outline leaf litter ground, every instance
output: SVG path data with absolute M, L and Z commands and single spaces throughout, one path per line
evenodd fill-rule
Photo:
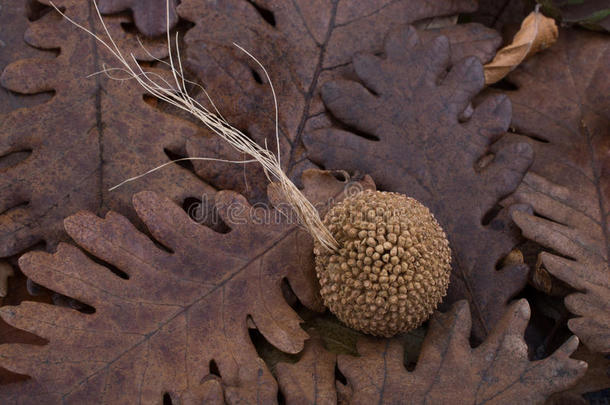
M 301 172 L 303 167 L 307 167 L 309 164 L 299 156 L 304 156 L 302 150 L 299 150 L 299 135 L 301 139 L 310 136 L 306 134 L 311 133 L 314 134 L 316 133 L 314 130 L 328 126 L 330 123 L 341 124 L 325 112 L 320 98 L 318 96 L 320 88 L 324 88 L 321 84 L 334 81 L 341 76 L 351 76 L 352 79 L 358 79 L 352 72 L 357 71 L 354 64 L 350 63 L 353 51 L 337 52 L 336 54 L 328 50 L 332 49 L 332 41 L 325 44 L 325 52 L 328 52 L 328 59 L 332 61 L 334 56 L 338 55 L 337 60 L 341 60 L 350 68 L 342 69 L 341 64 L 336 65 L 336 69 L 332 69 L 333 66 L 331 63 L 327 73 L 324 69 L 324 63 L 320 64 L 316 69 L 313 69 L 314 74 L 311 74 L 312 70 L 307 70 L 309 64 L 297 60 L 292 62 L 293 59 L 288 58 L 289 63 L 288 69 L 283 69 L 283 66 L 276 66 L 273 62 L 267 62 L 267 64 L 271 63 L 271 66 L 278 70 L 278 75 L 285 74 L 286 71 L 299 73 L 299 68 L 303 68 L 303 71 L 300 71 L 301 76 L 298 75 L 296 77 L 300 77 L 300 81 L 294 81 L 301 84 L 296 86 L 293 84 L 286 88 L 289 90 L 290 86 L 295 87 L 293 92 L 287 91 L 287 94 L 299 93 L 299 89 L 309 89 L 311 92 L 305 92 L 306 95 L 304 102 L 300 101 L 299 107 L 294 110 L 289 109 L 283 115 L 287 115 L 290 118 L 285 123 L 282 123 L 282 127 L 286 136 L 286 145 L 284 150 L 288 156 L 298 156 L 289 163 L 289 168 L 296 173 Z M 186 154 L 185 150 L 198 155 L 203 154 L 199 152 L 203 151 L 205 155 L 207 150 L 223 152 L 219 148 L 222 148 L 212 139 L 207 138 L 209 142 L 204 142 L 203 147 L 200 146 L 202 143 L 197 140 L 207 135 L 198 128 L 182 120 L 177 120 L 175 117 L 171 117 L 162 114 L 155 108 L 149 110 L 145 109 L 151 105 L 142 102 L 142 93 L 134 87 L 127 86 L 113 88 L 114 83 L 102 84 L 100 81 L 94 81 L 96 83 L 91 89 L 82 93 L 81 100 L 97 100 L 94 102 L 95 108 L 92 109 L 94 113 L 88 116 L 90 118 L 83 119 L 82 128 L 94 128 L 99 133 L 101 129 L 97 126 L 100 110 L 105 118 L 113 115 L 118 115 L 115 121 L 111 120 L 116 126 L 115 132 L 120 133 L 122 129 L 121 123 L 133 117 L 137 123 L 137 114 L 147 113 L 151 118 L 145 120 L 145 123 L 161 121 L 162 122 L 166 120 L 168 128 L 175 128 L 177 124 L 180 128 L 186 128 L 182 131 L 176 147 L 173 143 L 171 146 L 183 154 Z M 252 20 L 250 17 L 255 16 L 260 25 L 255 29 L 256 35 L 262 35 L 261 31 L 266 35 L 272 36 L 270 40 L 259 42 L 248 38 L 252 43 L 249 44 L 255 47 L 257 44 L 268 44 L 268 42 L 278 39 L 272 35 L 276 35 L 278 30 L 284 31 L 284 37 L 291 40 L 286 40 L 287 43 L 298 43 L 299 36 L 290 32 L 287 21 L 297 21 L 300 18 L 304 23 L 311 20 L 307 15 L 310 15 L 302 10 L 287 10 L 282 7 L 282 4 L 271 2 L 265 4 L 268 10 L 272 9 L 277 29 L 269 31 L 268 22 L 262 22 L 265 19 L 252 6 L 246 6 L 240 3 L 227 2 L 227 5 L 219 6 L 218 10 L 198 9 L 193 11 L 192 8 L 189 8 L 188 2 L 185 2 L 184 9 L 177 12 L 182 13 L 183 16 L 195 22 L 195 29 L 190 32 L 194 37 L 191 37 L 191 41 L 196 41 L 190 45 L 187 38 L 187 58 L 196 74 L 203 79 L 209 78 L 208 73 L 215 73 L 214 66 L 203 69 L 202 67 L 198 73 L 197 61 L 202 61 L 201 51 L 204 55 L 207 55 L 208 50 L 203 51 L 194 44 L 203 39 L 203 41 L 211 41 L 214 44 L 213 38 L 200 33 L 196 35 L 196 30 L 205 24 L 207 16 L 220 15 L 219 21 L 223 21 L 226 16 L 240 17 L 239 18 L 247 17 Z M 96 192 L 96 198 L 92 198 L 95 187 L 92 187 L 92 191 L 84 194 L 91 195 L 82 202 L 80 201 L 73 206 L 66 208 L 66 212 L 61 211 L 64 207 L 58 209 L 58 204 L 50 205 L 51 210 L 34 212 L 34 215 L 40 215 L 37 213 L 42 212 L 41 218 L 45 219 L 47 212 L 54 214 L 47 224 L 38 224 L 35 221 L 27 221 L 29 216 L 15 216 L 12 219 L 22 220 L 27 224 L 34 224 L 33 226 L 26 226 L 27 229 L 23 233 L 15 233 L 15 241 L 11 238 L 6 239 L 8 242 L 7 255 L 22 250 L 24 247 L 31 246 L 35 241 L 44 240 L 49 242 L 50 251 L 58 241 L 67 239 L 61 228 L 62 218 L 80 209 L 87 209 L 99 214 L 105 213 L 109 209 L 114 209 L 127 216 L 138 225 L 141 231 L 144 228 L 138 216 L 134 215 L 130 208 L 130 195 L 137 192 L 139 187 L 133 190 L 126 190 L 123 196 L 118 199 L 120 201 L 114 205 L 114 202 L 109 202 L 102 197 L 99 197 Z M 239 59 L 232 54 L 232 51 L 225 49 L 224 52 L 210 52 L 224 56 L 219 61 L 222 68 L 215 70 L 219 72 L 217 76 L 212 75 L 211 86 L 218 85 L 220 90 L 216 91 L 221 94 L 235 95 L 236 94 L 246 98 L 245 102 L 240 101 L 236 103 L 234 100 L 222 100 L 222 103 L 237 105 L 239 110 L 235 114 L 234 109 L 229 109 L 236 122 L 248 126 L 250 121 L 246 118 L 251 115 L 264 116 L 266 111 L 271 110 L 264 108 L 264 101 L 262 105 L 256 103 L 257 99 L 255 98 L 250 101 L 247 99 L 251 94 L 261 94 L 263 87 L 257 88 L 256 85 L 251 85 L 253 91 L 238 90 L 237 92 L 225 91 L 219 83 L 228 83 L 231 87 L 240 80 L 226 80 L 226 72 L 233 72 L 231 69 L 237 69 L 238 73 L 235 77 L 244 78 L 249 76 L 250 83 L 257 83 L 260 86 L 250 68 L 245 66 L 233 63 L 233 65 L 229 63 Z M 376 12 L 374 9 L 367 9 L 366 5 L 354 5 L 354 9 L 341 8 L 334 4 L 336 15 L 330 14 L 331 18 L 337 18 L 337 16 L 346 15 L 346 20 L 344 21 L 347 28 L 344 28 L 341 24 L 343 23 L 336 24 L 336 27 L 331 25 L 327 32 L 330 33 L 327 39 L 332 40 L 334 34 L 340 37 L 343 30 L 359 30 L 360 24 L 369 24 L 372 21 L 384 21 L 384 18 L 393 13 L 398 15 L 397 10 L 401 10 L 407 14 L 414 13 L 407 17 L 406 22 L 432 15 L 435 13 L 465 11 L 472 5 L 467 4 L 460 5 L 465 8 L 459 10 L 441 7 L 446 7 L 447 5 L 435 5 L 437 8 L 418 7 L 411 10 L 409 7 L 412 7 L 402 2 L 396 2 L 394 6 L 382 12 Z M 251 346 L 246 344 L 245 353 L 249 353 L 247 356 L 249 360 L 245 362 L 252 372 L 246 372 L 247 375 L 240 380 L 239 372 L 236 379 L 224 386 L 225 399 L 232 403 L 242 397 L 250 398 L 253 393 L 264 393 L 266 398 L 271 398 L 275 389 L 275 383 L 270 377 L 263 364 L 259 370 L 262 370 L 262 379 L 266 384 L 253 383 L 252 376 L 257 374 L 252 371 L 258 369 L 252 365 L 257 362 L 255 353 L 252 352 Z M 59 96 L 61 101 L 62 92 L 57 92 L 53 85 L 60 87 L 60 83 L 53 78 L 57 75 L 56 70 L 52 70 L 61 67 L 61 70 L 67 70 L 69 72 L 71 67 L 74 72 L 75 67 L 73 67 L 68 62 L 68 57 L 64 62 L 59 57 L 55 65 L 51 62 L 51 67 L 42 62 L 40 68 L 44 70 L 42 77 L 47 79 L 41 82 L 28 82 L 22 75 L 20 76 L 20 65 L 18 63 L 14 69 L 7 69 L 6 79 L 3 77 L 3 83 L 6 80 L 6 86 L 10 88 L 13 86 L 13 90 L 37 93 L 51 88 L 56 91 L 55 97 Z M 458 129 L 459 134 L 459 125 L 468 126 L 468 122 L 471 121 L 476 117 L 477 108 L 480 108 L 480 106 L 475 105 L 473 109 L 469 107 L 469 102 L 474 95 L 480 89 L 476 83 L 476 71 L 473 74 L 472 68 L 462 71 L 464 77 L 470 77 L 463 85 L 466 86 L 464 100 L 456 102 L 448 97 L 447 105 L 451 107 L 454 104 L 463 104 L 463 111 L 456 107 L 455 110 L 449 110 L 449 113 L 443 112 L 439 113 L 441 117 L 454 117 L 449 120 L 450 123 L 455 118 L 459 124 L 452 123 L 452 128 Z M 47 48 L 60 47 L 62 52 L 60 56 L 73 55 L 72 57 L 77 57 L 79 48 L 78 46 L 85 47 L 84 50 L 89 52 L 96 47 L 89 42 L 89 48 L 86 48 L 87 41 L 75 41 L 78 46 L 75 47 L 65 45 L 65 42 L 61 42 L 54 32 L 55 28 L 65 24 L 57 19 L 54 21 L 52 19 L 54 17 L 49 16 L 45 19 L 43 17 L 38 38 L 34 35 L 31 40 L 39 46 Z M 507 290 L 499 291 L 497 298 L 489 294 L 494 305 L 499 305 L 499 310 L 489 310 L 489 314 L 473 312 L 475 314 L 474 318 L 475 335 L 482 339 L 493 329 L 493 326 L 500 318 L 504 309 L 508 310 L 510 307 L 505 307 L 504 304 L 511 295 L 511 291 L 518 291 L 519 288 L 516 285 L 522 283 L 522 279 L 512 280 L 518 283 L 507 286 Z M 243 176 L 233 176 L 233 184 L 222 183 L 229 180 L 218 180 L 215 176 L 218 174 L 214 174 L 222 171 L 223 169 L 198 167 L 198 173 L 207 181 L 221 188 L 232 188 L 242 191 L 253 201 L 266 199 L 262 180 L 257 183 L 257 176 L 253 175 L 253 184 L 247 188 L 234 179 L 243 179 Z M 503 246 L 500 250 L 504 253 L 491 255 L 497 258 L 489 261 L 488 265 L 477 264 L 481 270 L 477 270 L 481 274 L 489 273 L 490 270 L 493 270 L 495 263 L 492 263 L 509 251 L 514 244 L 514 232 L 507 221 L 507 215 L 504 214 L 500 215 L 486 227 L 499 233 L 497 235 L 503 234 L 503 235 L 511 235 L 509 239 L 503 239 L 498 235 L 495 244 L 498 240 L 506 240 L 500 244 Z M 186 402 L 190 400 L 201 400 L 202 398 L 210 399 L 214 397 L 218 399 L 219 396 L 223 396 L 221 382 L 213 377 L 199 383 L 198 388 L 176 392 L 175 395 L 180 396 Z M 161 195 L 169 197 L 174 203 L 180 203 L 186 194 L 181 194 L 180 189 L 172 188 L 168 190 L 165 182 L 167 179 L 165 178 L 157 183 L 151 180 L 151 183 L 147 182 L 147 186 L 139 189 L 151 189 L 150 185 L 156 185 L 158 189 L 155 189 Z M 496 189 L 491 194 L 490 202 L 487 203 L 487 207 L 493 206 L 504 194 L 508 194 L 517 185 L 509 186 L 508 185 L 514 183 L 514 179 L 522 175 L 523 169 L 517 169 L 517 173 L 511 173 L 511 176 L 502 180 L 508 182 L 502 186 L 507 187 Z M 358 50 L 372 53 L 378 52 L 381 49 L 381 40 L 389 31 L 393 31 L 390 24 L 377 35 L 376 39 L 371 42 L 368 41 L 361 44 L 362 48 Z M 21 213 L 19 210 L 24 201 L 30 202 L 26 198 L 35 193 L 27 195 L 30 190 L 19 193 L 20 189 L 13 193 L 14 190 L 10 189 L 11 192 L 7 194 L 8 205 L 17 208 L 16 213 Z M 183 189 L 192 191 L 193 187 L 201 192 L 199 194 L 217 195 L 213 187 L 210 187 L 193 176 L 193 183 L 188 184 Z M 142 134 L 158 133 L 159 137 L 168 131 L 163 126 L 148 128 L 144 125 L 145 132 L 139 126 L 143 124 L 138 124 L 138 128 L 132 129 L 134 135 L 130 139 L 141 139 Z M 59 112 L 66 115 L 63 116 L 60 114 L 60 124 L 67 125 L 66 123 L 73 126 L 72 121 L 77 122 L 81 117 L 74 113 L 71 113 L 67 106 L 55 110 L 56 115 Z M 99 101 L 97 95 L 99 94 L 113 96 L 115 93 L 120 98 L 124 99 L 122 104 L 113 107 L 111 104 L 107 109 L 100 108 L 103 105 Z M 129 176 L 132 170 L 142 172 L 144 169 L 136 164 L 132 166 L 131 164 L 124 168 L 117 169 L 117 166 L 112 166 L 112 161 L 108 167 L 117 170 L 111 173 L 117 173 L 124 178 Z M 153 149 L 157 154 L 159 161 L 167 161 L 169 159 L 163 150 L 168 146 L 163 143 L 166 138 L 160 138 L 160 144 L 153 141 L 154 147 Z M 67 0 L 65 3 L 67 10 L 75 15 L 81 15 L 85 20 L 88 12 L 82 5 L 77 6 Z M 493 153 L 496 153 L 496 159 L 508 150 L 519 153 L 510 147 L 512 143 L 498 142 L 497 145 L 490 148 Z M 483 135 L 494 141 L 505 129 L 507 124 L 496 124 L 495 129 L 484 131 Z M 270 120 L 263 120 L 260 128 L 248 127 L 253 137 L 260 137 L 259 135 L 265 133 L 265 127 L 271 124 Z M 513 156 L 507 158 L 505 156 L 503 164 L 502 160 L 494 160 L 495 163 L 501 163 L 501 166 L 509 172 L 515 171 L 510 169 L 515 163 Z M 437 210 L 448 212 L 455 208 L 455 204 L 459 207 L 461 203 L 454 201 L 437 205 Z M 468 174 L 466 178 L 476 179 L 476 175 L 482 175 L 483 169 L 489 168 L 490 159 L 482 159 L 485 164 L 476 167 L 479 169 L 474 174 Z M 9 152 L 24 150 L 24 145 L 15 143 L 12 140 L 4 141 L 8 148 Z M 479 146 L 479 149 L 470 157 L 473 163 L 478 163 L 480 158 L 485 156 L 486 148 Z M 435 170 L 439 169 L 433 167 L 428 170 L 429 173 L 426 173 L 426 170 L 416 173 L 414 177 L 417 179 L 420 175 L 424 180 L 431 175 L 429 173 L 435 174 Z M 140 106 L 140 109 L 136 109 L 136 116 L 123 115 L 121 113 L 125 114 L 125 106 Z M 487 307 L 485 300 L 481 298 L 473 298 L 473 294 L 470 294 L 472 307 L 484 303 L 483 307 Z M 425 132 L 440 137 L 436 139 L 447 139 L 434 131 L 434 126 L 421 126 L 428 129 Z M 188 171 L 177 168 L 177 175 L 182 180 L 185 176 L 192 176 Z M 384 183 L 389 182 L 389 176 L 376 176 L 376 179 L 385 188 L 386 186 Z M 40 142 L 40 139 L 34 139 L 32 145 L 40 149 L 46 150 L 42 147 L 47 146 L 43 143 L 35 143 L 34 141 Z M 66 86 L 70 90 L 76 87 L 75 78 L 66 74 L 68 81 L 73 83 L 72 87 Z M 481 214 L 469 221 L 466 220 L 466 223 L 476 224 L 484 215 Z M 232 37 L 240 33 L 224 33 L 222 37 L 240 39 L 240 36 Z M 80 34 L 69 31 L 65 34 L 67 38 L 77 38 Z M 301 52 L 303 55 L 308 55 L 307 51 L 299 48 L 292 53 L 297 57 Z M 450 59 L 455 66 L 453 69 L 462 65 L 452 58 L 450 54 L 443 57 Z M 149 149 L 143 154 L 148 160 L 146 164 L 148 165 L 146 169 L 151 166 L 147 164 L 151 162 Z M 61 150 L 69 146 L 64 143 L 59 142 L 56 149 Z M 274 341 L 281 348 L 287 351 L 297 350 L 284 347 L 279 341 Z M 79 172 L 79 166 L 76 166 L 71 170 L 75 172 L 74 176 L 83 175 Z M 33 119 L 29 120 L 33 126 L 29 132 L 34 132 L 36 121 Z M 287 55 L 292 48 L 288 45 L 282 48 Z M 458 254 L 475 256 L 473 253 L 465 253 L 466 250 L 460 250 Z M 433 40 L 427 45 L 430 48 L 439 45 Z M 19 173 L 15 176 L 23 176 L 26 171 L 13 171 L 13 173 Z M 327 106 L 332 113 L 337 115 L 332 106 L 327 102 Z M 94 216 L 84 216 L 94 222 L 99 221 Z M 38 172 L 51 178 L 54 173 L 45 173 L 45 171 Z M 69 187 L 64 188 L 64 191 L 60 191 L 59 195 L 65 195 L 66 190 L 72 191 Z M 465 273 L 464 270 L 458 269 L 459 272 L 468 276 L 468 271 L 473 270 L 469 268 Z M 13 131 L 10 130 L 2 131 L 2 134 L 10 135 Z M 25 110 L 27 115 L 29 111 L 30 117 L 35 117 L 34 112 Z M 121 374 L 111 373 L 110 378 L 115 378 Z M 359 79 L 364 81 L 366 85 L 366 74 L 365 77 L 359 75 Z M 351 125 L 343 126 L 344 129 L 355 129 Z M 223 380 L 227 375 L 231 379 L 231 372 L 223 374 Z M 325 56 L 317 58 L 318 61 L 326 61 Z M 425 86 L 417 94 L 424 95 Z M 410 117 L 405 114 L 403 119 L 409 122 Z M 404 72 L 397 72 L 393 74 L 401 76 L 405 74 Z M 297 163 L 301 164 L 301 169 L 294 169 Z M 476 233 L 485 233 L 475 226 L 474 229 L 477 229 Z M 366 168 L 356 167 L 357 170 L 367 171 Z M 38 202 L 36 206 L 44 206 L 44 202 Z M 125 1 L 120 7 L 129 7 Z M 30 70 L 39 68 L 30 64 Z M 482 253 L 478 258 L 485 258 L 487 255 Z M 266 55 L 265 49 L 261 50 L 260 54 Z M 297 332 L 296 328 L 294 332 L 297 336 L 303 332 Z M 90 164 L 92 169 L 99 163 Z M 309 106 L 313 108 L 305 108 L 304 106 L 309 102 Z M 456 294 L 456 297 L 464 296 L 463 293 Z M 284 105 L 291 106 L 287 99 Z M 128 47 L 129 38 L 124 39 Z M 64 105 L 68 103 L 68 97 L 66 96 Z M 98 189 L 103 189 L 102 184 L 98 185 Z M 502 106 L 502 102 L 496 102 L 498 106 Z M 94 160 L 93 155 L 85 155 Z M 127 157 L 133 160 L 134 154 Z M 278 58 L 271 57 L 270 59 L 277 61 Z M 112 383 L 111 379 L 106 381 L 108 384 Z M 477 241 L 472 244 L 477 248 Z M 97 66 L 91 65 L 93 71 Z M 16 124 L 13 124 L 13 127 L 7 126 L 7 128 L 14 128 Z M 347 165 L 341 169 L 351 168 Z M 259 101 L 265 97 L 261 96 L 258 98 Z M 147 391 L 140 391 L 142 393 L 149 394 Z M 22 62 L 24 66 L 28 66 L 26 62 Z M 79 133 L 87 133 L 86 129 Z M 165 156 L 158 154 L 160 150 Z M 281 37 L 277 42 L 282 43 Z M 502 108 L 498 116 L 502 115 Z M 78 391 L 74 398 L 78 398 Z M 435 97 L 432 90 L 432 99 Z M 239 107 L 245 110 L 240 112 Z M 107 164 L 105 159 L 100 160 Z M 117 217 L 113 215 L 112 219 L 116 219 Z M 484 227 L 485 232 L 490 231 Z M 66 265 L 62 260 L 60 264 Z M 50 26 L 45 28 L 45 23 Z M 420 48 L 425 49 L 425 46 L 420 46 Z M 456 230 L 455 235 L 460 235 Z M 77 372 L 78 366 L 73 371 Z M 541 387 L 541 392 L 546 388 Z M 308 26 L 308 24 L 302 24 L 302 26 Z M 366 134 L 358 131 L 358 134 Z M 52 133 L 48 133 L 48 136 L 52 136 Z M 315 163 L 316 157 L 312 157 Z M 32 187 L 32 190 L 36 190 L 36 187 Z M 133 232 L 139 232 L 135 228 Z M 131 2 L 132 5 L 138 2 Z M 222 24 L 221 27 L 228 27 Z M 299 24 L 292 24 L 299 27 Z M 379 27 L 381 24 L 374 24 Z M 61 48 L 62 44 L 66 49 Z M 480 60 L 482 57 L 477 54 Z M 314 77 L 316 80 L 312 80 L 311 77 Z M 22 202 L 17 203 L 21 198 Z M 161 53 L 162 48 L 158 48 Z M 353 105 L 358 108 L 358 104 Z M 429 149 L 434 152 L 434 148 Z M 471 66 L 474 62 L 470 61 Z M 243 14 L 240 14 L 240 11 L 243 11 Z M 104 97 L 98 97 L 104 100 Z M 475 114 L 471 116 L 474 110 Z M 112 135 L 112 129 L 109 131 Z M 99 156 L 97 162 L 100 162 Z M 513 269 L 517 270 L 519 266 Z M 304 299 L 297 293 L 301 299 Z M 569 363 L 560 363 L 560 365 Z M 62 141 L 61 137 L 57 138 Z M 171 204 L 168 200 L 166 203 Z M 311 98 L 307 101 L 307 97 Z M 101 128 L 102 132 L 105 128 Z M 197 27 L 198 22 L 200 27 Z M 315 50 L 315 47 L 310 47 Z M 413 73 L 416 73 L 414 68 Z M 492 279 L 495 279 L 495 274 Z M 10 318 L 10 313 L 7 312 Z M 565 384 L 568 384 L 566 379 Z M 282 61 L 287 59 L 280 59 Z M 115 165 L 121 166 L 117 163 Z M 53 186 L 49 188 L 52 190 Z M 106 267 L 113 267 L 113 266 L 106 266 Z M 233 388 L 226 388 L 232 386 Z M 54 105 L 57 107 L 59 104 Z M 103 203 L 98 202 L 101 200 Z M 154 50 L 154 44 L 152 46 Z M 482 103 L 480 105 L 486 105 Z M 459 209 L 456 212 L 460 212 Z M 61 344 L 61 338 L 59 344 Z

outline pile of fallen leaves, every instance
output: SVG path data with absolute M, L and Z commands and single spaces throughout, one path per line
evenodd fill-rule
M 606 27 L 604 2 L 584 9 L 560 1 L 543 2 L 540 13 L 527 1 L 491 1 L 479 8 L 474 0 L 317 1 L 251 0 L 170 0 L 170 15 L 166 20 L 166 0 L 98 0 L 104 19 L 120 48 L 160 75 L 167 74 L 165 32 L 180 33 L 180 55 L 189 80 L 204 87 L 227 120 L 263 146 L 275 129 L 273 102 L 264 71 L 231 43 L 247 48 L 267 69 L 278 94 L 280 145 L 268 144 L 281 152 L 284 169 L 323 214 L 329 205 L 356 190 L 377 189 L 409 194 L 429 207 L 448 234 L 453 254 L 450 290 L 440 311 L 419 329 L 391 339 L 373 338 L 351 330 L 324 310 L 315 276 L 311 236 L 285 216 L 279 196 L 258 167 L 207 161 L 180 162 L 109 192 L 109 187 L 176 158 L 201 156 L 235 160 L 244 158 L 189 117 L 145 93 L 136 83 L 96 74 L 114 62 L 107 50 L 52 9 L 49 0 L 0 0 L 0 300 L 0 404 L 178 404 L 544 403 L 581 404 L 610 399 L 610 133 L 610 36 L 585 28 Z M 98 34 L 102 29 L 90 0 L 56 0 L 55 4 L 68 16 Z M 208 102 L 201 86 L 190 89 L 202 103 Z

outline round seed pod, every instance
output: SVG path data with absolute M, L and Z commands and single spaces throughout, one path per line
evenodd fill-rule
M 347 198 L 330 209 L 324 219 L 324 223 L 340 246 L 338 251 L 330 252 L 316 243 L 314 249 L 317 276 L 321 286 L 321 295 L 325 304 L 342 322 L 355 329 L 377 336 L 390 337 L 416 328 L 430 316 L 446 294 L 450 275 L 451 253 L 446 235 L 429 210 L 415 199 L 397 193 L 373 191 L 368 190 Z

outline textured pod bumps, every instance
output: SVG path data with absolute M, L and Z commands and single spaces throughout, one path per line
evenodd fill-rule
M 337 252 L 329 252 L 316 243 L 314 248 L 317 275 L 321 286 L 321 295 L 327 307 L 342 321 L 353 328 L 374 335 L 388 337 L 416 328 L 429 317 L 446 294 L 450 275 L 451 253 L 446 235 L 429 210 L 415 199 L 396 193 L 373 191 L 368 190 L 347 198 L 331 208 L 323 221 L 341 247 Z

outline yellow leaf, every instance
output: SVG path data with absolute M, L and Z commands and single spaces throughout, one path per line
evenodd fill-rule
M 523 21 L 520 29 L 515 36 L 511 44 L 499 50 L 492 61 L 484 66 L 485 84 L 492 84 L 502 79 L 528 57 L 551 46 L 558 39 L 558 29 L 554 20 L 543 15 L 537 9 L 526 17 Z

